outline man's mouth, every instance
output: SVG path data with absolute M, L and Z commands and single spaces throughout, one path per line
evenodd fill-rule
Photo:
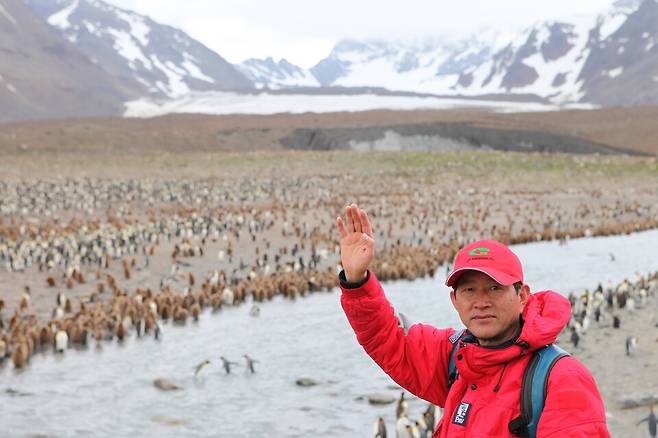
M 496 316 L 489 314 L 485 314 L 487 315 L 477 315 L 472 317 L 471 319 L 474 320 L 484 321 L 485 320 L 494 319 L 495 317 Z

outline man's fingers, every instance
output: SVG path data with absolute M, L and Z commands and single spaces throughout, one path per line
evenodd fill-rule
M 357 205 L 353 203 L 351 207 L 352 215 L 353 215 L 354 227 L 355 232 L 359 233 L 363 233 L 363 228 L 361 220 L 360 211 Z
M 361 220 L 363 232 L 372 238 L 373 236 L 371 224 L 370 225 L 369 219 L 365 210 L 360 210 L 359 213 Z
M 347 231 L 345 227 L 345 225 L 341 217 L 337 217 L 337 226 L 342 238 L 348 237 L 347 236 Z
M 345 213 L 347 224 L 347 232 L 350 233 L 354 232 L 354 219 L 352 215 L 351 208 L 351 206 L 346 206 Z

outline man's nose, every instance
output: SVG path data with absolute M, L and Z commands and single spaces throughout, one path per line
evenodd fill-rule
M 489 307 L 491 306 L 490 299 L 490 298 L 486 290 L 482 289 L 478 290 L 474 298 L 474 306 L 477 308 L 484 308 Z

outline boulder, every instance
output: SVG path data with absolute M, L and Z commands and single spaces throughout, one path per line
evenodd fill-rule
M 318 382 L 313 379 L 305 377 L 304 377 L 297 379 L 295 383 L 299 386 L 306 387 L 308 387 L 318 385 Z
M 367 399 L 370 404 L 377 405 L 382 405 L 394 403 L 397 400 L 396 397 L 388 394 L 380 393 L 367 394 Z
M 181 389 L 180 387 L 170 380 L 169 380 L 165 378 L 158 378 L 153 381 L 154 386 L 159 389 L 165 391 L 177 390 Z
M 619 398 L 618 404 L 621 409 L 629 409 L 644 406 L 649 406 L 654 404 L 658 404 L 658 393 L 651 394 L 645 393 L 632 393 Z

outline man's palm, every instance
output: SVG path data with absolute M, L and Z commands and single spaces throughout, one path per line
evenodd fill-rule
M 372 262 L 374 255 L 374 240 L 369 236 L 364 233 L 352 233 L 341 240 L 341 258 L 343 266 L 347 273 L 355 273 L 366 272 Z
M 346 207 L 346 224 L 341 218 L 337 218 L 337 224 L 341 237 L 340 247 L 341 249 L 341 260 L 348 281 L 358 281 L 364 278 L 374 257 L 375 244 L 370 223 L 365 210 L 359 210 L 355 203 L 350 206 Z

